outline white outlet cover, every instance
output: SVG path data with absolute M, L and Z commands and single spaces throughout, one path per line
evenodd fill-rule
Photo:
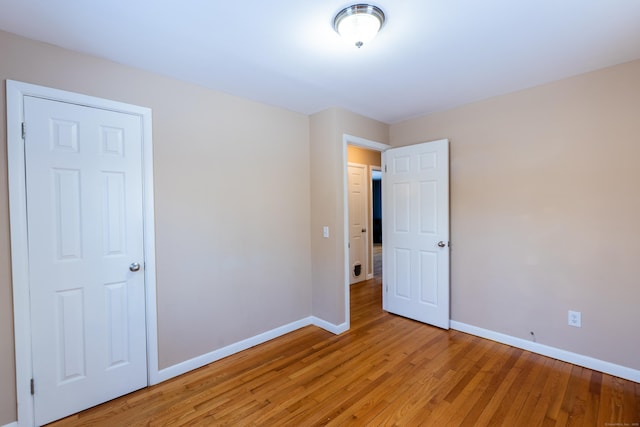
M 568 313 L 568 325 L 570 326 L 577 327 L 581 327 L 581 312 L 569 310 Z

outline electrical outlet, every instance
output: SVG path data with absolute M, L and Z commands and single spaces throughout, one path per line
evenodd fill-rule
M 581 312 L 569 310 L 568 313 L 568 325 L 571 326 L 580 328 L 581 326 Z

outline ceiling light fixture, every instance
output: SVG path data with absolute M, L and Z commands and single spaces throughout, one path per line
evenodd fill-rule
M 364 44 L 372 40 L 385 22 L 385 14 L 381 9 L 375 6 L 367 4 L 356 4 L 345 8 L 338 13 L 334 18 L 333 27 L 336 32 L 359 48 Z

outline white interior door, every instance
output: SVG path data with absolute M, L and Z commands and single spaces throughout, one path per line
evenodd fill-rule
M 383 294 L 383 306 L 387 311 L 443 328 L 449 329 L 449 179 L 448 140 L 431 142 L 391 149 L 383 153 L 384 174 L 383 183 L 383 283 L 385 287 Z
M 366 280 L 367 272 L 368 235 L 367 222 L 367 166 L 353 163 L 348 163 L 348 206 L 349 228 L 349 274 L 351 284 Z
M 24 110 L 26 129 L 25 147 L 30 301 L 35 424 L 41 425 L 122 395 L 147 385 L 145 317 L 145 288 L 143 267 L 142 130 L 139 116 L 25 96 Z

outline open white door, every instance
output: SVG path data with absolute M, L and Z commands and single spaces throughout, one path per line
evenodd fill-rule
M 350 284 L 358 283 L 366 279 L 368 268 L 367 261 L 368 257 L 367 220 L 367 187 L 366 182 L 367 169 L 365 165 L 353 163 L 349 163 L 348 168 L 348 182 L 349 240 L 349 272 Z
M 449 259 L 449 172 L 448 139 L 391 149 L 383 153 L 383 273 L 383 308 L 389 312 L 447 329 L 449 328 Z

